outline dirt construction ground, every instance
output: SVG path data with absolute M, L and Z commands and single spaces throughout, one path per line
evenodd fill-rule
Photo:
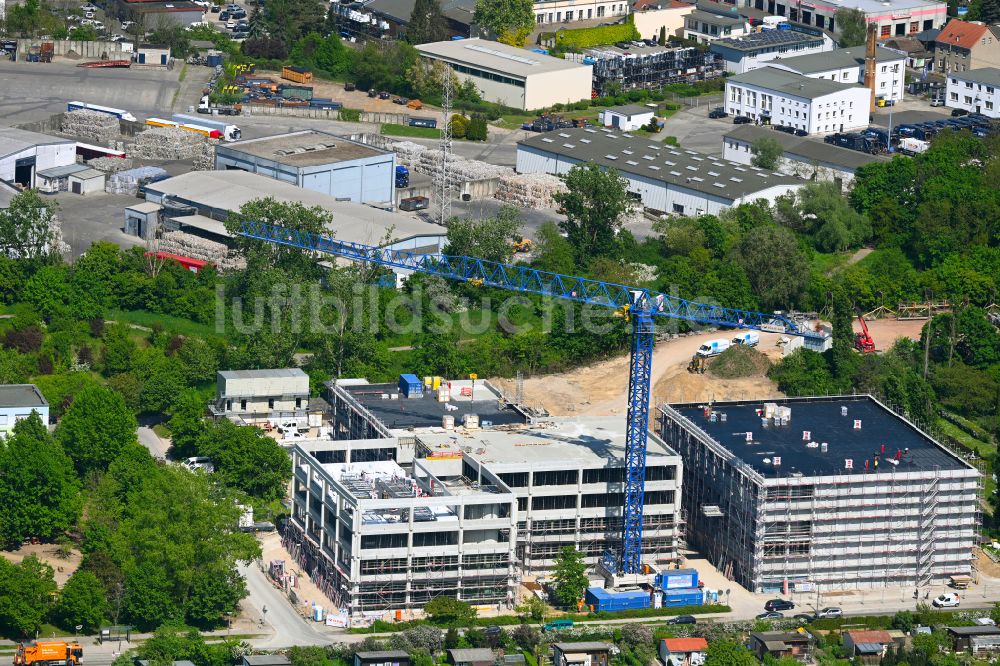
M 54 572 L 54 579 L 61 588 L 80 565 L 83 556 L 78 550 L 72 549 L 67 557 L 62 557 L 59 552 L 59 546 L 55 544 L 28 544 L 15 551 L 5 551 L 0 554 L 3 558 L 13 563 L 18 563 L 28 556 L 34 555 L 43 562 L 51 566 Z
M 625 413 L 628 382 L 628 356 L 622 356 L 564 373 L 524 379 L 524 404 L 543 408 L 553 415 L 615 415 Z M 695 335 L 659 342 L 654 352 L 652 373 L 654 380 L 653 403 L 712 400 L 750 399 L 781 396 L 775 384 L 765 376 L 736 379 L 720 379 L 708 374 L 692 374 L 687 372 L 687 365 L 695 351 L 704 341 L 721 337 L 727 337 L 727 333 L 714 332 Z M 889 348 L 898 337 L 919 338 L 924 321 L 879 320 L 867 323 L 879 351 Z M 781 350 L 776 344 L 781 336 L 762 332 L 759 349 L 773 361 L 781 359 Z M 515 395 L 515 380 L 495 379 L 491 381 L 511 397 Z

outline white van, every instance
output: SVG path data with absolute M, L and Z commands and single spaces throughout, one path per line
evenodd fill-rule
M 728 349 L 731 345 L 730 341 L 726 339 L 717 339 L 708 341 L 699 347 L 697 354 L 700 356 L 708 357 L 720 354 Z
M 741 333 L 732 339 L 732 344 L 736 345 L 757 346 L 760 340 L 759 333 L 755 331 L 749 331 Z
M 202 470 L 210 474 L 214 472 L 214 464 L 210 457 L 189 457 L 181 463 L 183 466 L 192 471 Z

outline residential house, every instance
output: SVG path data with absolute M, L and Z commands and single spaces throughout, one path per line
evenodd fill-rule
M 685 16 L 695 9 L 692 4 L 675 0 L 636 0 L 632 6 L 633 12 L 631 18 L 641 37 L 649 39 L 659 39 L 661 28 L 668 40 L 683 30 Z
M 842 83 L 864 83 L 866 52 L 864 46 L 838 49 L 825 53 L 780 58 L 769 62 L 768 66 L 798 73 L 811 78 L 826 79 Z M 879 46 L 876 50 L 875 89 L 877 98 L 898 102 L 903 99 L 905 79 L 905 55 L 897 51 Z
M 885 48 L 897 51 L 904 54 L 906 67 L 913 69 L 922 69 L 933 60 L 933 53 L 917 37 L 911 36 L 909 37 L 900 37 L 891 39 L 884 42 Z
M 992 118 L 1000 118 L 1000 67 L 990 67 L 959 73 L 952 73 L 947 77 L 945 103 L 948 108 L 955 109 L 962 109 L 970 113 L 979 113 Z
M 768 654 L 778 659 L 784 657 L 791 657 L 803 662 L 810 662 L 815 642 L 815 638 L 807 632 L 801 629 L 797 631 L 785 631 L 755 632 L 750 634 L 750 648 L 762 662 Z
M 991 26 L 978 22 L 970 22 L 952 18 L 935 39 L 935 71 L 948 74 L 990 67 L 1000 67 L 1000 26 Z
M 354 666 L 410 666 L 410 658 L 407 652 L 400 650 L 382 651 L 358 652 L 355 655 Z
M 707 653 L 708 644 L 706 638 L 696 637 L 678 638 L 661 639 L 659 647 L 659 655 L 663 663 L 667 666 L 699 666 L 704 663 Z
M 553 644 L 553 666 L 608 666 L 612 649 L 612 644 L 601 642 L 568 642 Z

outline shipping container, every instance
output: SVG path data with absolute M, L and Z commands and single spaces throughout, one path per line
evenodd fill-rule
M 703 605 L 704 595 L 702 590 L 695 588 L 693 589 L 671 589 L 663 592 L 663 607 L 673 607 Z
M 314 81 L 312 72 L 301 67 L 283 66 L 281 77 L 288 80 L 294 81 L 298 83 L 306 83 Z
M 310 86 L 306 86 L 288 85 L 284 84 L 279 86 L 278 87 L 278 92 L 282 98 L 286 99 L 311 100 L 313 96 L 313 88 Z
M 399 383 L 398 385 L 400 393 L 405 397 L 409 398 L 414 397 L 420 397 L 423 395 L 422 384 L 419 378 L 412 374 L 401 374 L 399 378 Z
M 588 607 L 593 607 L 594 612 L 616 612 L 649 608 L 651 599 L 649 592 L 638 590 L 622 592 L 612 592 L 599 587 L 591 587 L 586 590 L 585 602 Z
M 673 589 L 690 589 L 698 587 L 699 580 L 697 570 L 693 569 L 678 569 L 663 571 L 657 574 L 654 580 L 654 584 L 659 588 L 664 590 Z

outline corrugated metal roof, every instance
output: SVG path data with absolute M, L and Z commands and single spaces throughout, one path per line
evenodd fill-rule
M 888 161 L 888 157 L 866 153 L 828 144 L 805 137 L 801 137 L 769 128 L 748 125 L 735 126 L 724 135 L 724 139 L 731 139 L 751 143 L 762 138 L 774 139 L 784 148 L 786 155 L 804 157 L 809 163 L 813 161 L 853 169 L 878 161 Z
M 448 652 L 454 662 L 493 662 L 495 657 L 493 651 L 487 648 L 481 648 L 479 649 L 472 648 L 468 649 L 450 649 Z
M 309 377 L 301 368 L 283 368 L 281 369 L 258 369 L 218 371 L 218 375 L 223 378 L 228 380 L 235 379 L 287 378 Z
M 423 44 L 416 47 L 422 56 L 438 58 L 461 64 L 465 64 L 486 69 L 516 78 L 525 78 L 530 75 L 590 67 L 582 64 L 491 41 L 476 38 Z
M 0 157 L 8 156 L 39 145 L 64 144 L 74 144 L 75 142 L 70 140 L 11 127 L 0 127 Z
M 60 178 L 90 170 L 91 168 L 83 164 L 70 164 L 37 171 L 36 175 L 45 178 Z

